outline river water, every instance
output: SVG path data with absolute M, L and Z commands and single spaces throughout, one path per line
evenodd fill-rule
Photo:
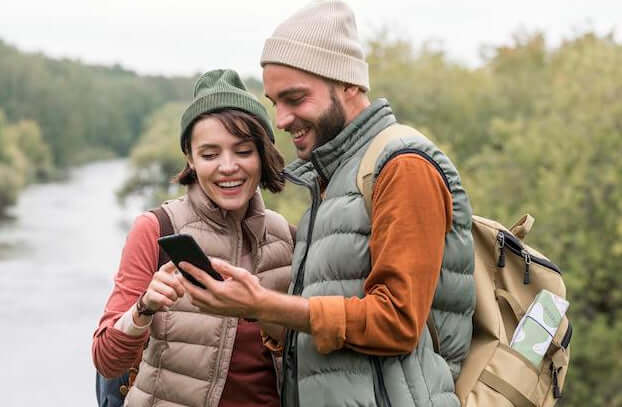
M 91 338 L 111 288 L 127 231 L 134 218 L 141 211 L 142 201 L 135 200 L 122 207 L 116 201 L 115 192 L 128 174 L 127 162 L 123 159 L 96 163 L 75 169 L 66 182 L 30 186 L 20 196 L 18 204 L 9 210 L 10 220 L 0 220 L 0 405 L 7 406 L 96 406 L 94 383 L 95 370 L 90 357 Z

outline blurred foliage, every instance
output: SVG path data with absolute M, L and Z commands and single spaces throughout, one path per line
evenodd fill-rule
M 4 112 L 0 109 L 0 209 L 15 203 L 19 192 L 27 183 L 48 178 L 53 169 L 51 153 L 47 145 L 43 142 L 39 126 L 31 120 L 22 120 L 16 123 L 8 123 L 5 116 Z
M 89 66 L 73 60 L 55 60 L 39 54 L 24 53 L 0 40 L 0 108 L 3 112 L 3 127 L 7 122 L 12 123 L 7 129 L 0 129 L 4 134 L 0 138 L 0 213 L 9 205 L 14 203 L 20 190 L 29 182 L 42 181 L 56 176 L 68 166 L 95 160 L 127 155 L 143 129 L 143 121 L 155 109 L 172 100 L 190 99 L 192 78 L 172 78 L 139 76 L 118 66 L 111 67 Z
M 156 206 L 164 200 L 183 194 L 183 190 L 179 185 L 171 183 L 173 177 L 184 168 L 185 160 L 179 144 L 179 120 L 185 108 L 185 104 L 179 103 L 169 103 L 154 112 L 148 119 L 144 130 L 132 151 L 130 157 L 132 168 L 132 173 L 118 192 L 118 196 L 122 201 L 132 194 L 140 194 L 147 195 L 148 206 Z
M 61 168 L 93 158 L 89 151 L 108 151 L 108 155 L 127 155 L 141 132 L 144 118 L 155 109 L 168 101 L 189 99 L 191 92 L 192 78 L 170 78 L 151 76 L 139 76 L 118 66 L 111 67 L 91 66 L 67 59 L 57 60 L 38 54 L 24 53 L 0 40 L 0 106 L 10 121 L 33 120 L 38 123 L 43 139 L 51 151 L 53 164 Z

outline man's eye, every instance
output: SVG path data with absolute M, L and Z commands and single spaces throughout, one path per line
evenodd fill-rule
M 290 98 L 288 100 L 288 104 L 293 105 L 297 105 L 301 103 L 303 101 L 304 97 L 302 96 L 298 97 Z

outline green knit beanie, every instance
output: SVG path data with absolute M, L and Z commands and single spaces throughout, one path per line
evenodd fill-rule
M 271 141 L 274 142 L 274 136 L 267 111 L 254 95 L 247 91 L 246 86 L 235 71 L 228 69 L 219 69 L 206 72 L 195 83 L 193 95 L 194 100 L 186 109 L 181 118 L 181 136 L 182 152 L 184 148 L 183 142 L 184 136 L 197 117 L 203 114 L 228 109 L 237 109 L 255 116 L 264 127 Z

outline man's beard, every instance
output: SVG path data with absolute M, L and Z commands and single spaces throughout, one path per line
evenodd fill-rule
M 313 125 L 315 129 L 317 137 L 317 141 L 314 149 L 327 143 L 337 136 L 342 131 L 345 126 L 345 122 L 346 122 L 344 110 L 339 101 L 337 100 L 334 87 L 330 89 L 331 105 L 318 119 Z
M 288 130 L 291 134 L 295 133 L 298 129 L 309 127 L 312 128 L 316 135 L 316 142 L 313 149 L 325 144 L 337 136 L 342 131 L 345 126 L 345 114 L 343 108 L 336 97 L 334 86 L 330 90 L 331 105 L 322 113 L 318 119 L 314 121 L 302 120 L 299 119 L 290 126 Z

